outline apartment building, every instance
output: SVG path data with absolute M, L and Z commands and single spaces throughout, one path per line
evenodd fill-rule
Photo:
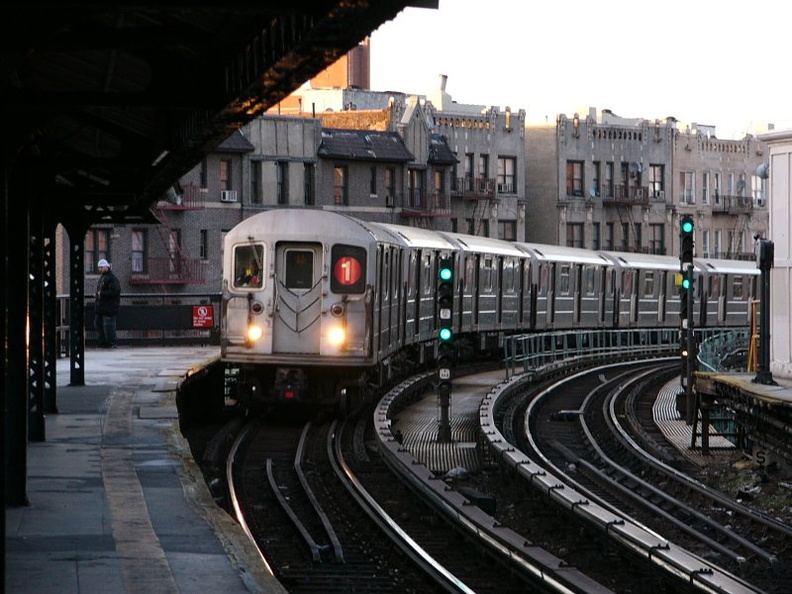
M 682 215 L 692 215 L 696 223 L 696 255 L 711 257 L 752 258 L 749 238 L 767 233 L 767 209 L 762 170 L 764 145 L 752 135 L 740 140 L 719 140 L 712 126 L 688 126 L 682 131 L 674 118 L 652 120 L 620 117 L 605 109 L 600 114 L 592 107 L 585 114 L 559 115 L 554 124 L 527 125 L 525 137 L 527 198 L 530 212 L 527 233 L 531 241 L 587 248 L 674 255 L 678 254 L 678 222 Z

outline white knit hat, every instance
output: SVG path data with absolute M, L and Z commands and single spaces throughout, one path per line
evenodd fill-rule
M 111 267 L 109 262 L 105 259 L 100 259 L 100 260 L 97 265 L 99 267 L 105 267 L 109 268 Z

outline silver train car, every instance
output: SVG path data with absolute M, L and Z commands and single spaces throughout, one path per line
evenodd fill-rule
M 516 242 L 365 221 L 323 210 L 277 209 L 250 216 L 226 234 L 224 248 L 223 305 L 221 319 L 221 361 L 236 379 L 235 398 L 249 408 L 265 408 L 291 403 L 345 410 L 367 397 L 369 392 L 434 362 L 438 348 L 437 281 L 440 258 L 452 258 L 454 264 L 453 343 L 461 362 L 498 354 L 504 336 L 515 333 L 592 328 L 646 328 L 679 327 L 678 259 L 665 256 L 600 251 Z M 747 326 L 752 302 L 756 298 L 759 272 L 754 262 L 695 259 L 694 263 L 696 326 Z

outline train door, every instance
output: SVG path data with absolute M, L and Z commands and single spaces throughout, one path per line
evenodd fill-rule
M 321 326 L 319 322 L 322 308 L 322 283 L 323 251 L 321 243 L 302 243 L 280 242 L 276 247 L 274 282 L 273 353 L 297 353 L 320 354 Z
M 388 259 L 389 255 L 385 249 L 380 245 L 377 250 L 377 261 L 376 265 L 377 275 L 377 280 L 375 308 L 377 321 L 374 335 L 376 352 L 381 356 L 387 349 L 390 342 L 388 316 L 389 294 L 386 282 L 388 271 Z
M 668 270 L 659 271 L 659 277 L 658 288 L 659 292 L 658 297 L 658 309 L 657 320 L 658 324 L 662 326 L 665 323 L 667 314 L 668 278 Z
M 582 265 L 574 265 L 573 287 L 571 287 L 573 294 L 573 322 L 575 325 L 579 325 L 581 320 L 582 291 L 583 267 Z
M 716 311 L 716 325 L 724 325 L 726 321 L 726 291 L 721 289 L 726 286 L 721 275 L 712 274 L 709 278 L 710 285 L 709 289 L 710 297 L 715 305 Z
M 546 323 L 548 328 L 552 328 L 555 319 L 556 299 L 556 277 L 555 264 L 545 263 L 542 268 L 543 276 L 546 277 Z

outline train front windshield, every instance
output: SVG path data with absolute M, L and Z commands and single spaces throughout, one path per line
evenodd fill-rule
M 234 277 L 233 284 L 234 288 L 263 288 L 263 276 L 264 246 L 260 244 L 255 245 L 239 245 L 234 248 Z

